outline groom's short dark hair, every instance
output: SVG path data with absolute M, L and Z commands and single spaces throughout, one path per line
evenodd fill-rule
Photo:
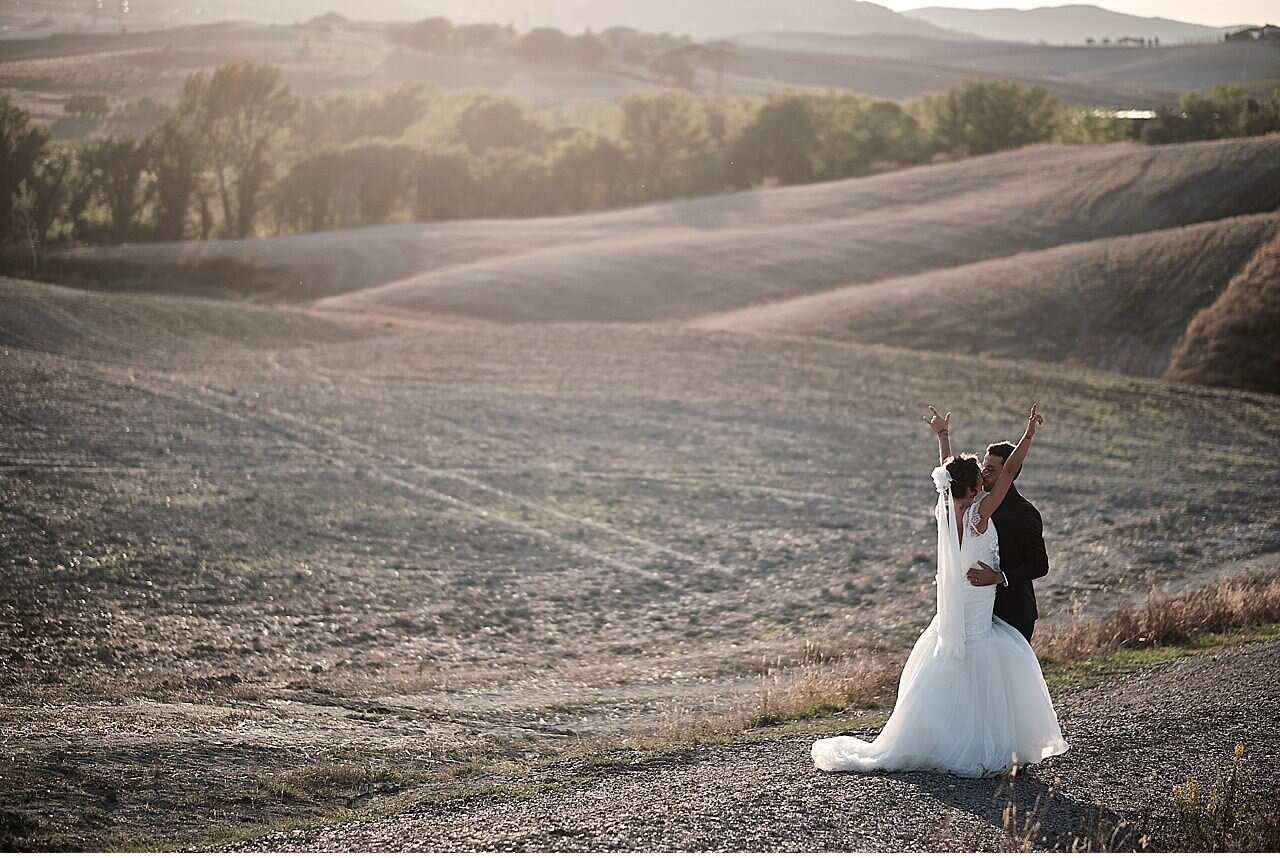
M 1003 441 L 988 445 L 986 449 L 987 454 L 994 455 L 1000 458 L 1006 463 L 1015 450 L 1015 445 L 1008 441 Z M 1013 476 L 1014 481 L 1020 473 L 1020 469 Z

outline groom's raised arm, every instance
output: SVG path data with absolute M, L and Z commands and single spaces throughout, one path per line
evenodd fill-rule
M 1007 540 L 1021 548 L 1022 559 L 1011 567 L 1001 569 L 1009 585 L 1026 583 L 1045 576 L 1049 568 L 1047 552 L 1043 536 L 1043 526 L 1040 514 L 1028 504 L 1018 514 L 1001 520 L 1000 540 Z

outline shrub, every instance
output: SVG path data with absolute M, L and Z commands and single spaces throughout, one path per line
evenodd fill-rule
M 1178 812 L 1182 848 L 1193 851 L 1222 852 L 1275 852 L 1280 850 L 1280 788 L 1273 784 L 1261 786 L 1255 784 L 1253 777 L 1243 764 L 1244 746 L 1237 744 L 1230 762 L 1218 770 L 1215 782 L 1206 795 L 1193 778 L 1173 788 L 1172 797 Z
M 78 93 L 70 97 L 64 105 L 64 113 L 77 118 L 88 119 L 105 119 L 111 110 L 106 95 Z

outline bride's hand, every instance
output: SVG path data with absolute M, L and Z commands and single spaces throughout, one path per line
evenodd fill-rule
M 1043 417 L 1038 411 L 1038 403 L 1033 403 L 1028 419 L 1026 433 L 1030 436 L 1034 436 L 1037 430 L 1044 422 Z
M 930 415 L 922 415 L 922 419 L 935 433 L 940 435 L 945 432 L 949 432 L 949 424 L 952 414 L 949 410 L 944 418 L 931 404 L 928 408 L 931 413 Z

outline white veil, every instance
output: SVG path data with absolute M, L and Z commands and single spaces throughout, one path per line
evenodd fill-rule
M 937 613 L 939 624 L 939 636 L 935 651 L 936 655 L 963 660 L 965 653 L 964 609 L 964 587 L 963 572 L 960 568 L 960 545 L 951 489 L 951 477 L 945 466 L 938 466 L 931 474 L 939 496 L 936 518 L 938 523 L 937 586 Z

